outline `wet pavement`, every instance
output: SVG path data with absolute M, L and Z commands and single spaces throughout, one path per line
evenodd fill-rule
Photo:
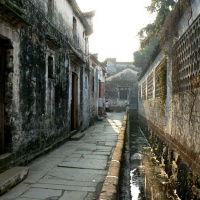
M 122 125 L 124 113 L 108 113 L 106 118 L 101 121 L 99 121 L 84 131 L 85 136 L 77 141 L 69 141 L 55 150 L 44 156 L 39 158 L 29 165 L 30 170 L 27 178 L 5 194 L 0 197 L 1 200 L 45 200 L 93 200 L 97 199 L 101 191 L 103 183 L 107 174 L 109 163 L 117 142 L 119 131 Z

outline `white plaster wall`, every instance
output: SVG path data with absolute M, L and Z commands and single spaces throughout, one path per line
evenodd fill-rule
M 152 122 L 157 126 L 161 128 L 167 134 L 174 138 L 187 148 L 196 153 L 200 153 L 200 117 L 200 89 L 196 87 L 195 91 L 196 96 L 189 91 L 183 91 L 182 93 L 174 94 L 172 92 L 172 71 L 173 67 L 171 58 L 169 58 L 167 65 L 167 90 L 166 105 L 165 116 L 161 116 L 159 113 L 159 105 L 160 107 L 159 99 L 141 100 L 138 98 L 139 102 L 138 109 L 139 114 Z M 180 21 L 178 26 L 179 28 L 179 38 L 184 34 L 191 24 L 200 13 L 200 0 L 193 0 L 192 3 L 192 12 L 187 11 L 183 16 Z M 143 82 L 152 71 L 152 69 L 155 73 L 155 67 L 159 64 L 163 57 L 160 53 L 153 63 L 139 82 L 138 85 L 141 86 Z
M 89 124 L 89 104 L 90 106 L 89 102 L 90 104 L 89 99 L 89 93 L 90 95 L 89 90 L 89 71 L 85 69 L 85 65 L 84 67 L 84 71 L 82 79 L 83 77 L 83 128 L 87 127 Z M 87 78 L 87 79 L 85 78 L 86 76 Z
M 85 29 L 79 18 L 74 14 L 71 6 L 68 2 L 67 0 L 58 0 L 60 1 L 54 0 L 54 9 L 53 13 L 54 13 L 52 20 L 53 24 L 58 28 L 61 33 L 66 34 L 66 37 L 70 37 L 71 40 L 73 40 L 73 35 L 72 31 L 73 25 L 73 16 L 76 18 L 77 22 L 77 35 L 78 33 L 80 47 L 83 52 L 85 52 L 85 38 L 83 37 L 83 33 L 85 30 Z M 47 8 L 48 2 L 48 0 L 30 0 L 41 10 L 42 13 L 43 11 L 47 18 L 48 6 Z
M 69 1 L 63 0 L 58 0 L 60 1 L 55 1 L 55 10 L 59 12 L 55 14 L 55 23 L 60 23 L 60 21 L 59 19 L 61 15 L 63 19 L 63 25 L 61 26 L 66 26 L 68 34 L 69 32 L 71 39 L 73 35 L 72 31 L 73 25 L 73 17 L 75 17 L 77 21 L 77 32 L 80 44 L 81 49 L 84 53 L 85 51 L 85 38 L 83 37 L 83 33 L 85 30 L 85 29 L 79 18 L 74 14 L 71 5 L 67 2 Z

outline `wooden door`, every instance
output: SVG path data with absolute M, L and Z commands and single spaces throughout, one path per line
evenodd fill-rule
M 72 92 L 71 96 L 72 94 L 71 103 L 71 131 L 76 130 L 77 128 L 77 75 L 73 73 L 72 76 Z
M 5 73 L 6 57 L 6 52 L 4 48 L 0 46 L 0 154 L 6 153 L 5 152 L 5 141 L 4 124 L 4 107 L 5 91 Z

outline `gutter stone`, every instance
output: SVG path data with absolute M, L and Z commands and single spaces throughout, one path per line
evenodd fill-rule
M 6 192 L 19 183 L 23 180 L 28 176 L 29 167 L 14 167 L 0 174 L 0 195 Z
M 120 172 L 120 168 L 121 164 L 125 138 L 126 128 L 127 118 L 127 114 L 125 114 L 123 123 L 121 128 L 120 129 L 118 137 L 116 146 L 109 166 L 107 175 L 104 182 L 101 193 L 100 192 L 99 200 L 116 200 L 118 195 L 119 178 Z

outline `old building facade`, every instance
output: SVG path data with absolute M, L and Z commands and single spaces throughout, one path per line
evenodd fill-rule
M 199 76 L 200 70 L 200 59 L 199 55 L 200 51 L 199 35 L 200 25 L 200 4 L 198 0 L 192 0 L 177 24 L 177 38 L 172 38 L 173 45 L 166 42 L 164 47 L 165 53 L 163 50 L 158 51 L 153 61 L 140 76 L 138 86 L 138 100 L 139 104 L 138 108 L 140 125 L 143 131 L 147 136 L 161 164 L 164 168 L 170 180 L 169 187 L 175 187 L 178 194 L 181 199 L 200 199 L 200 179 L 199 175 L 200 167 L 200 123 L 199 118 L 200 108 L 199 103 L 200 97 L 199 92 L 200 80 Z M 181 5 L 181 1 L 175 7 L 176 10 Z
M 95 120 L 99 116 L 100 116 L 104 115 L 104 111 L 105 95 L 105 91 L 106 71 L 107 71 L 105 67 L 103 66 L 101 62 L 98 61 L 98 56 L 97 54 L 93 54 L 90 58 L 90 84 L 91 82 L 90 89 L 90 97 L 89 101 L 90 109 L 90 116 L 91 122 Z
M 125 111 L 127 105 L 134 106 L 135 106 L 136 101 L 137 97 L 137 82 L 138 74 L 140 73 L 141 69 L 134 66 L 133 63 L 129 62 L 116 62 L 116 59 L 110 59 L 108 58 L 103 64 L 105 65 L 107 70 L 106 87 L 106 100 L 110 103 L 110 107 L 111 111 Z
M 15 0 L 11 1 L 8 0 L 4 1 L 0 1 L 0 45 L 1 85 L 0 92 L 1 100 L 0 107 L 1 113 L 0 122 L 1 126 L 0 143 L 0 155 L 3 160 L 0 165 L 0 172 L 11 166 L 10 160 L 12 160 L 13 165 L 18 164 L 27 163 L 36 157 L 50 150 L 69 138 L 75 131 L 80 130 L 88 126 L 90 121 L 89 106 L 85 106 L 90 94 L 86 85 L 90 85 L 89 80 L 90 59 L 88 38 L 92 33 L 92 18 L 95 12 L 83 13 L 81 12 L 75 0 Z

